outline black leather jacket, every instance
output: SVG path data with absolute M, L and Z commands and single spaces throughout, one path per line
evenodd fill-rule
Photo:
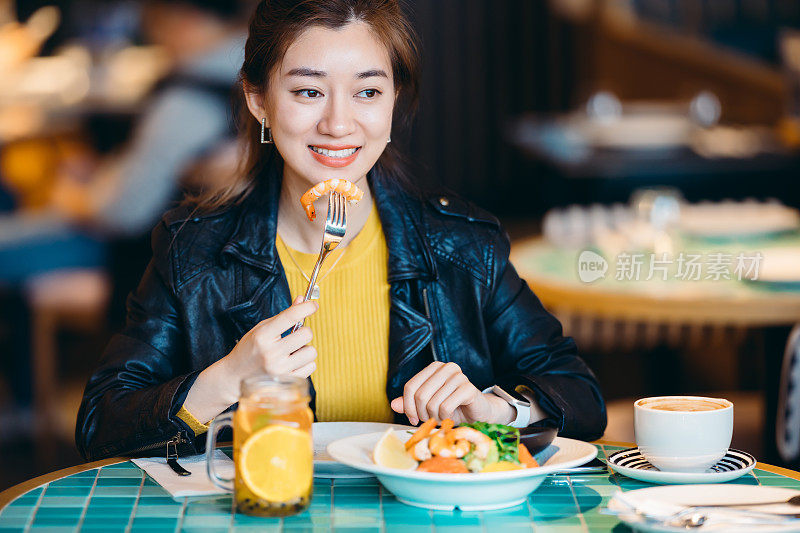
M 181 441 L 181 453 L 193 453 L 203 449 L 203 438 L 195 439 L 176 415 L 198 373 L 231 351 L 237 341 L 261 320 L 275 315 L 289 306 L 292 298 L 275 246 L 280 179 L 276 172 L 241 203 L 214 214 L 191 218 L 188 207 L 169 211 L 153 232 L 153 257 L 137 290 L 129 297 L 127 327 L 112 339 L 85 390 L 76 428 L 77 445 L 84 457 L 92 460 L 115 455 L 161 454 L 168 440 Z M 600 438 L 606 425 L 605 406 L 594 375 L 577 355 L 574 340 L 562 336 L 561 324 L 546 311 L 509 262 L 509 240 L 496 218 L 453 194 L 433 195 L 422 201 L 372 171 L 369 180 L 389 251 L 390 315 L 387 398 L 401 397 L 404 384 L 432 361 L 456 362 L 479 390 L 497 383 L 510 391 L 523 384 L 532 390 L 541 406 L 558 423 L 561 435 L 585 439 Z M 408 423 L 400 414 L 396 421 Z

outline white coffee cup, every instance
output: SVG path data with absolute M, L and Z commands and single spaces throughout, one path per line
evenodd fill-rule
M 640 399 L 634 402 L 634 426 L 636 443 L 643 456 L 654 466 L 663 471 L 680 472 L 698 472 L 705 471 L 719 461 L 726 453 L 731 443 L 733 428 L 733 403 L 725 399 L 693 396 L 663 396 Z

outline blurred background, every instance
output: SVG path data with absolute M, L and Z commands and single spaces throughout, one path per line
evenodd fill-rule
M 800 369 L 797 336 L 790 333 L 800 314 L 800 3 L 792 0 L 411 0 L 405 2 L 423 42 L 424 70 L 420 111 L 411 130 L 392 138 L 406 148 L 422 181 L 447 185 L 500 217 L 512 239 L 514 264 L 548 308 L 558 316 L 598 376 L 609 403 L 609 440 L 632 441 L 632 400 L 641 396 L 690 393 L 727 397 L 737 405 L 734 445 L 770 462 L 796 467 L 800 451 Z M 123 325 L 125 297 L 137 282 L 149 258 L 149 232 L 163 212 L 184 195 L 225 179 L 236 166 L 236 132 L 231 107 L 251 1 L 0 0 L 0 447 L 0 489 L 53 470 L 82 462 L 74 445 L 74 423 L 84 384 L 110 335 Z M 604 278 L 591 283 L 581 280 L 579 256 L 590 249 L 609 262 Z M 702 275 L 688 278 L 676 258 L 690 249 L 707 260 Z M 762 257 L 758 273 L 736 271 L 735 257 L 741 252 Z M 641 279 L 621 267 L 624 254 L 642 254 Z M 659 276 L 653 254 L 671 259 Z

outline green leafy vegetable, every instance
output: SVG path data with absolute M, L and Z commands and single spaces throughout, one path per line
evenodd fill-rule
M 473 428 L 490 437 L 497 445 L 498 457 L 495 461 L 505 461 L 519 463 L 518 451 L 519 443 L 519 429 L 504 425 L 484 422 L 476 422 L 460 425 Z

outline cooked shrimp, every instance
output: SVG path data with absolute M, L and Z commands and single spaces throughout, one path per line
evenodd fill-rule
M 456 442 L 462 439 L 475 446 L 474 455 L 480 459 L 485 459 L 490 451 L 492 443 L 492 439 L 483 433 L 470 427 L 459 427 L 451 431 Z
M 431 458 L 432 454 L 429 448 L 429 438 L 425 438 L 415 444 L 411 449 L 411 454 L 415 460 L 420 461 L 424 461 Z
M 451 419 L 446 419 L 441 422 L 439 430 L 430 436 L 430 450 L 432 454 L 436 455 L 449 456 L 441 454 L 440 452 L 450 445 L 454 444 L 454 440 L 447 438 L 447 433 L 452 429 L 454 424 Z
M 461 439 L 454 442 L 449 442 L 446 446 L 439 448 L 437 455 L 443 457 L 449 457 L 462 458 L 470 451 L 471 445 L 466 439 Z
M 452 429 L 454 422 L 450 419 L 445 419 L 442 423 L 440 429 L 430 437 L 430 450 L 432 454 L 442 457 L 450 457 L 463 458 L 470 450 L 471 444 L 464 439 L 456 440 Z
M 408 451 L 419 442 L 425 438 L 428 437 L 431 432 L 436 426 L 438 422 L 432 418 L 423 423 L 405 444 L 405 449 Z
M 364 194 L 362 190 L 348 180 L 335 178 L 318 183 L 303 194 L 300 200 L 301 204 L 306 212 L 309 220 L 314 221 L 316 214 L 313 203 L 326 194 L 332 192 L 337 192 L 342 194 L 350 203 L 354 204 L 361 200 Z

